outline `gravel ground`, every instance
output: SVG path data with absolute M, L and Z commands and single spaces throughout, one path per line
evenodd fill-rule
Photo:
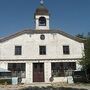
M 4 86 L 6 85 L 0 85 L 0 90 L 19 90 L 23 88 L 31 86 L 34 87 L 34 86 L 41 87 L 53 86 L 54 87 L 66 87 L 77 88 L 81 88 L 90 90 L 90 84 L 73 84 L 69 85 L 71 84 L 65 84 L 57 83 L 50 85 L 52 84 L 39 83 L 35 83 L 37 84 L 24 85 L 10 85 Z

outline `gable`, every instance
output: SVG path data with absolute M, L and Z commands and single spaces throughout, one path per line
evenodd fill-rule
M 30 30 L 24 30 L 11 35 L 0 39 L 0 43 L 1 43 L 14 38 L 24 34 L 49 34 L 47 33 L 52 34 L 53 34 L 57 33 L 63 36 L 76 41 L 82 43 L 86 40 L 76 37 L 75 37 L 62 31 L 58 30 L 32 30 L 28 29 Z

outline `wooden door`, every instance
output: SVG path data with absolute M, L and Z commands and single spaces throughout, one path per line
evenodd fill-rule
M 33 63 L 33 82 L 44 82 L 44 63 Z

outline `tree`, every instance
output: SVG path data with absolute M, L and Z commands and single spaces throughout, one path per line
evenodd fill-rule
M 76 37 L 83 38 L 84 39 L 85 38 L 83 33 L 81 34 L 77 34 Z
M 81 62 L 80 62 L 83 67 L 83 69 L 87 71 L 87 73 L 89 76 L 90 79 L 90 34 L 89 32 L 86 38 L 86 40 L 84 44 L 84 54 L 82 59 Z

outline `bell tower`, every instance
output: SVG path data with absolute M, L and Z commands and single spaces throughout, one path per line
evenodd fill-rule
M 40 6 L 36 9 L 34 18 L 35 20 L 35 25 L 36 23 L 35 27 L 36 25 L 35 29 L 38 30 L 49 30 L 49 13 L 48 9 L 44 6 L 44 1 L 42 0 L 40 2 Z

